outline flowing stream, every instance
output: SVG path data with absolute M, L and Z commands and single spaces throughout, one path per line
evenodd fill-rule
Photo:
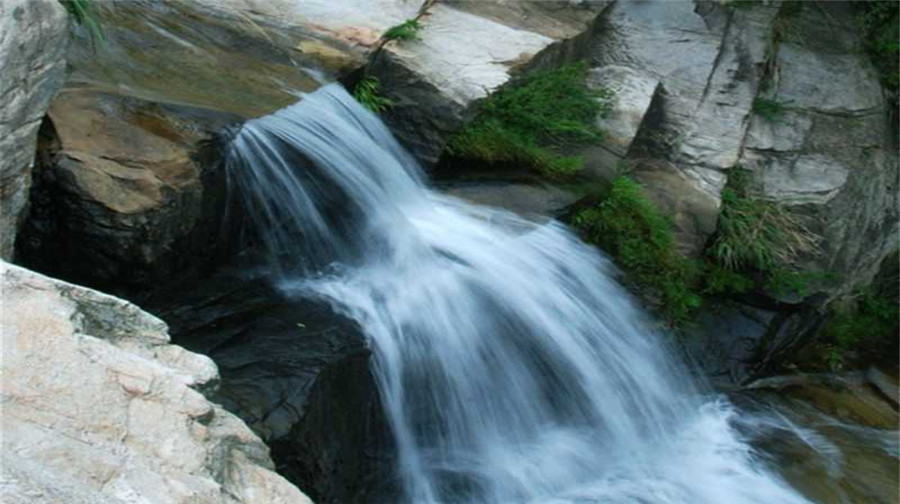
M 611 262 L 557 222 L 536 223 L 503 211 L 471 205 L 427 189 L 421 170 L 375 115 L 358 105 L 339 85 L 331 84 L 272 115 L 247 122 L 232 140 L 227 163 L 232 192 L 251 217 L 254 231 L 274 259 L 277 285 L 294 295 L 322 297 L 363 326 L 374 352 L 374 372 L 398 449 L 398 474 L 404 502 L 679 504 L 771 504 L 808 502 L 765 466 L 732 424 L 736 411 L 728 401 L 708 392 L 686 369 L 663 335 L 653 330 L 646 315 L 615 280 Z

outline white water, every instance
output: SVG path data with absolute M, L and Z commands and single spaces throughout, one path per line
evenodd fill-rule
M 291 292 L 328 298 L 338 310 L 357 320 L 370 338 L 379 388 L 400 451 L 398 472 L 406 502 L 678 504 L 773 504 L 806 502 L 762 464 L 729 423 L 735 409 L 724 400 L 703 395 L 661 336 L 650 329 L 647 318 L 614 279 L 611 263 L 557 222 L 536 224 L 502 211 L 471 205 L 427 189 L 418 167 L 376 117 L 359 106 L 338 85 L 329 85 L 275 114 L 246 123 L 233 141 L 229 169 L 234 189 L 255 220 L 253 225 L 279 265 L 281 286 Z

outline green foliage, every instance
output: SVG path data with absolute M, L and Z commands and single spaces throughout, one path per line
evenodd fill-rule
M 780 121 L 785 109 L 786 104 L 775 100 L 759 97 L 757 97 L 753 103 L 753 112 L 757 115 L 770 122 L 776 122 Z
M 754 280 L 745 275 L 719 266 L 711 263 L 706 263 L 704 271 L 704 284 L 703 293 L 708 295 L 733 294 L 742 294 L 751 290 L 755 285 Z
M 643 194 L 641 186 L 627 177 L 621 176 L 614 180 L 605 198 L 593 207 L 583 210 L 574 216 L 572 223 L 583 232 L 587 239 L 610 253 L 638 284 L 651 289 L 660 295 L 661 312 L 675 325 L 684 324 L 701 304 L 701 298 L 695 291 L 699 273 L 697 265 L 680 254 L 675 250 L 669 223 Z
M 414 40 L 419 38 L 419 33 L 423 27 L 422 26 L 417 19 L 409 19 L 404 22 L 390 28 L 383 33 L 383 38 L 387 40 Z
M 875 65 L 879 71 L 884 85 L 896 106 L 897 95 L 900 84 L 900 15 L 900 2 L 894 1 L 867 1 L 855 3 L 859 9 L 857 20 L 863 36 L 866 49 Z
M 708 250 L 714 262 L 724 268 L 734 271 L 756 270 L 761 271 L 771 271 L 782 268 L 789 269 L 795 259 L 804 253 L 812 252 L 820 238 L 806 228 L 800 219 L 781 205 L 754 196 L 750 189 L 750 172 L 739 167 L 735 167 L 730 170 L 728 186 L 721 192 L 722 203 L 717 232 Z
M 602 134 L 594 125 L 595 116 L 609 111 L 609 105 L 605 100 L 611 96 L 608 91 L 591 89 L 586 85 L 587 67 L 581 62 L 556 69 L 536 73 L 511 86 L 503 88 L 486 99 L 478 116 L 449 143 L 448 152 L 456 156 L 482 160 L 491 163 L 506 162 L 517 163 L 550 176 L 566 176 L 577 172 L 583 165 L 583 159 L 577 156 L 562 156 L 552 149 L 594 143 L 600 140 Z
M 836 280 L 836 275 L 831 272 L 823 272 L 817 271 L 813 272 L 801 271 L 797 271 L 785 268 L 779 268 L 768 272 L 767 278 L 765 282 L 764 289 L 776 296 L 784 296 L 790 294 L 795 294 L 802 297 L 808 295 L 813 284 L 824 282 L 828 282 Z
M 847 353 L 869 354 L 879 358 L 888 349 L 896 345 L 896 340 L 900 326 L 900 308 L 895 297 L 882 296 L 869 292 L 860 294 L 855 311 L 851 309 L 836 310 L 832 315 L 824 331 L 824 335 L 828 343 L 824 358 L 831 369 L 839 368 L 845 362 Z
M 382 112 L 393 105 L 393 101 L 381 94 L 380 83 L 377 78 L 369 76 L 362 79 L 356 84 L 353 93 L 354 98 L 365 107 L 376 113 Z
M 77 24 L 85 27 L 90 35 L 92 43 L 104 40 L 104 35 L 93 4 L 91 0 L 59 0 L 60 4 L 67 10 Z

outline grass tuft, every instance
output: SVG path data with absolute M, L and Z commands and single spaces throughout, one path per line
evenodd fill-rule
M 92 44 L 98 42 L 104 41 L 104 34 L 96 12 L 91 0 L 59 0 L 60 4 L 64 7 L 76 23 L 80 26 L 84 26 L 90 35 Z
M 584 160 L 577 156 L 559 155 L 554 149 L 596 143 L 602 138 L 601 131 L 593 124 L 597 115 L 608 112 L 610 91 L 590 89 L 585 82 L 589 71 L 584 63 L 578 63 L 555 69 L 536 73 L 511 86 L 500 89 L 486 99 L 478 116 L 451 140 L 447 151 L 455 156 L 482 160 L 491 163 L 506 162 L 517 163 L 552 177 L 560 177 L 574 174 L 582 168 Z
M 357 83 L 353 91 L 354 98 L 361 104 L 373 112 L 380 113 L 394 105 L 393 101 L 381 94 L 380 81 L 375 77 L 368 76 L 362 79 Z
M 644 195 L 640 185 L 627 177 L 621 176 L 614 180 L 605 197 L 597 204 L 576 214 L 572 220 L 573 225 L 581 231 L 588 241 L 602 248 L 614 257 L 637 284 L 651 289 L 659 296 L 661 313 L 674 325 L 680 325 L 688 321 L 696 309 L 700 307 L 702 300 L 695 290 L 700 272 L 696 264 L 678 253 L 675 249 L 669 222 Z
M 409 19 L 404 22 L 390 28 L 383 33 L 383 38 L 387 40 L 414 40 L 419 39 L 419 33 L 423 27 L 417 19 Z
M 729 173 L 729 182 L 721 194 L 723 206 L 720 213 L 717 232 L 708 250 L 709 254 L 717 265 L 733 271 L 754 270 L 764 272 L 769 272 L 779 269 L 789 269 L 801 254 L 812 253 L 821 239 L 806 227 L 798 216 L 794 215 L 782 205 L 756 197 L 752 194 L 750 172 L 740 167 L 733 167 Z
M 755 114 L 770 122 L 779 122 L 783 115 L 787 104 L 775 100 L 758 97 L 754 100 L 752 109 Z

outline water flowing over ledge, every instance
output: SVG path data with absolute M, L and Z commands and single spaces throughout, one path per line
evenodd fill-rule
M 338 85 L 329 85 L 277 113 L 246 123 L 233 139 L 228 158 L 229 179 L 235 200 L 250 217 L 252 230 L 269 252 L 277 285 L 293 295 L 323 298 L 362 326 L 373 350 L 379 391 L 399 450 L 398 478 L 406 502 L 557 502 L 711 504 L 801 503 L 806 501 L 766 468 L 729 422 L 736 410 L 725 400 L 708 398 L 637 306 L 615 280 L 612 264 L 557 222 L 537 224 L 506 212 L 474 206 L 427 189 L 421 170 L 375 115 L 362 108 Z

